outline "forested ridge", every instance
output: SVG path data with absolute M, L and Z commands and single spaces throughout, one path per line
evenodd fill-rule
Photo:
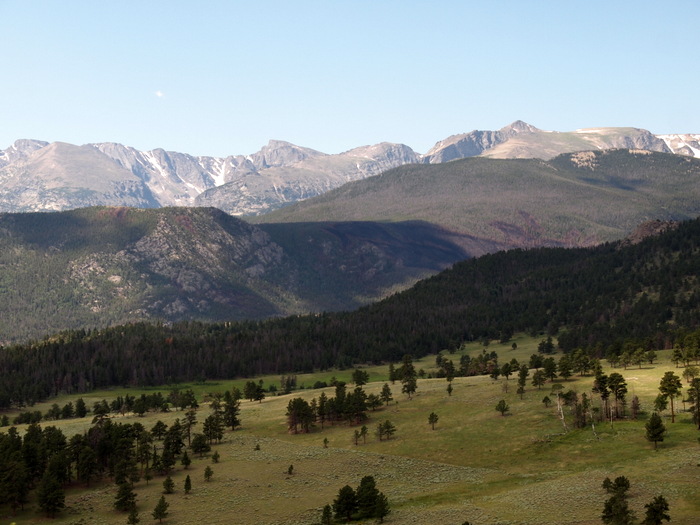
M 0 354 L 0 407 L 27 404 L 61 392 L 79 392 L 112 385 L 153 385 L 206 378 L 249 377 L 259 374 L 301 372 L 365 362 L 399 361 L 404 354 L 420 356 L 446 348 L 457 348 L 462 342 L 483 339 L 507 339 L 515 332 L 556 334 L 564 352 L 582 347 L 597 357 L 621 352 L 626 342 L 649 349 L 670 347 L 677 340 L 700 325 L 700 287 L 697 278 L 700 268 L 700 220 L 693 220 L 638 244 L 612 243 L 585 249 L 545 248 L 502 252 L 462 262 L 404 292 L 353 312 L 297 316 L 258 322 L 149 324 L 139 323 L 99 330 L 68 331 L 30 344 L 5 347 Z

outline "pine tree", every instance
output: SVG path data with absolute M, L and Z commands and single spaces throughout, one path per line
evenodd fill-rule
M 37 490 L 36 494 L 39 506 L 49 517 L 54 518 L 57 512 L 61 509 L 65 507 L 65 494 L 61 485 L 50 472 L 47 471 L 42 478 Z
M 658 442 L 663 442 L 666 431 L 666 428 L 657 412 L 653 412 L 645 426 L 646 430 L 646 439 L 653 442 L 656 451 Z
M 641 525 L 661 525 L 663 521 L 671 521 L 671 518 L 668 512 L 669 510 L 669 505 L 665 498 L 661 494 L 653 499 L 650 503 L 645 505 L 646 510 L 645 517 Z
M 384 493 L 379 492 L 376 499 L 375 504 L 373 515 L 374 517 L 379 519 L 380 523 L 383 523 L 384 519 L 389 513 L 390 511 L 388 499 Z
M 659 390 L 661 394 L 670 399 L 671 409 L 671 422 L 675 423 L 674 398 L 679 396 L 682 385 L 680 378 L 672 371 L 667 371 L 660 381 Z
M 605 503 L 601 518 L 604 523 L 610 525 L 632 525 L 634 522 L 634 514 L 630 508 L 627 501 L 628 497 L 627 492 L 630 487 L 630 482 L 625 476 L 621 476 L 612 481 L 607 477 L 603 482 L 603 487 L 611 496 Z
M 435 426 L 438 421 L 439 417 L 435 412 L 431 412 L 428 418 L 428 422 L 431 426 L 433 431 L 435 428 Z
M 188 474 L 186 477 L 184 484 L 184 490 L 186 494 L 189 494 L 192 488 L 190 475 Z
M 333 521 L 332 509 L 331 505 L 326 504 L 323 508 L 321 520 L 321 525 L 332 525 Z
M 114 506 L 117 510 L 125 512 L 130 510 L 136 506 L 136 495 L 134 492 L 131 484 L 127 482 L 123 482 L 118 485 L 118 490 L 115 499 Z
M 352 519 L 352 515 L 357 511 L 358 504 L 355 492 L 350 486 L 346 485 L 340 489 L 338 495 L 332 504 L 336 519 L 343 519 L 349 521 Z
M 136 506 L 132 507 L 127 520 L 127 524 L 130 525 L 135 525 L 139 523 L 140 521 L 139 515 L 137 510 L 136 510 Z
M 386 406 L 388 406 L 389 402 L 393 400 L 391 389 L 388 384 L 389 383 L 384 383 L 380 395 L 381 400 L 385 403 Z
M 373 517 L 376 502 L 379 492 L 376 487 L 376 482 L 372 476 L 364 476 L 361 481 L 355 493 L 357 506 L 358 519 L 363 519 Z
M 165 499 L 162 495 L 152 513 L 154 520 L 157 519 L 162 523 L 162 519 L 168 516 L 168 509 L 169 505 Z
M 168 475 L 164 481 L 163 482 L 164 494 L 169 494 L 173 493 L 174 489 L 174 482 L 170 476 Z
M 191 463 L 191 460 L 188 455 L 186 450 L 185 452 L 184 450 L 181 460 L 181 464 L 183 465 L 185 469 L 189 469 L 188 468 Z
M 17 451 L 12 456 L 3 466 L 4 471 L 0 477 L 0 501 L 9 503 L 12 509 L 14 515 L 19 507 L 23 507 L 26 502 L 29 491 L 29 481 L 24 464 L 21 456 L 21 452 Z
M 508 410 L 509 412 L 509 407 L 505 400 L 500 400 L 497 404 L 495 408 L 496 410 L 500 412 L 503 417 Z
M 213 471 L 210 466 L 208 466 L 205 468 L 204 475 L 205 481 L 209 482 L 211 479 L 213 475 Z

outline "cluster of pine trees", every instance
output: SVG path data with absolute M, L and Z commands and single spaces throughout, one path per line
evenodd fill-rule
M 323 508 L 321 523 L 325 525 L 333 524 L 333 519 L 344 522 L 377 518 L 381 524 L 390 511 L 388 498 L 376 488 L 376 483 L 373 476 L 364 476 L 358 487 L 354 489 L 348 485 L 341 488 L 332 505 L 327 505 Z
M 75 481 L 89 486 L 91 482 L 106 477 L 112 478 L 117 487 L 114 508 L 127 512 L 133 509 L 135 501 L 134 484 L 142 479 L 149 481 L 156 475 L 166 476 L 166 485 L 170 473 L 179 460 L 186 469 L 191 462 L 187 449 L 201 456 L 211 449 L 211 443 L 222 440 L 224 425 L 233 429 L 240 424 L 240 393 L 234 390 L 213 396 L 210 413 L 202 423 L 202 432 L 193 432 L 197 423 L 197 407 L 191 407 L 169 427 L 160 420 L 149 430 L 138 422 L 128 424 L 116 423 L 109 416 L 109 408 L 102 410 L 103 403 L 96 402 L 92 427 L 84 434 L 76 434 L 68 440 L 61 430 L 53 426 L 42 427 L 37 423 L 30 424 L 22 437 L 14 426 L 0 435 L 0 505 L 8 504 L 15 513 L 27 503 L 30 492 L 34 489 L 39 508 L 51 518 L 65 506 L 65 486 Z
M 391 390 L 388 384 L 384 385 L 379 395 L 366 393 L 361 385 L 356 385 L 351 392 L 347 391 L 346 383 L 342 381 L 335 381 L 335 396 L 329 397 L 323 392 L 309 402 L 300 397 L 291 399 L 288 403 L 286 415 L 289 430 L 295 434 L 300 431 L 308 433 L 312 425 L 319 423 L 323 429 L 325 423 L 333 424 L 337 422 L 347 422 L 351 424 L 360 424 L 368 419 L 367 413 L 368 409 L 373 411 L 385 404 L 389 403 L 393 399 Z

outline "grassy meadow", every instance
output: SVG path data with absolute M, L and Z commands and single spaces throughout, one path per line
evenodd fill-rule
M 644 424 L 658 392 L 659 381 L 664 372 L 675 369 L 668 352 L 659 352 L 659 361 L 641 368 L 617 369 L 628 382 L 628 403 L 637 394 L 645 412 L 638 421 L 596 422 L 595 429 L 574 430 L 568 408 L 564 408 L 569 431 L 565 432 L 555 406 L 545 407 L 541 399 L 550 393 L 550 382 L 539 390 L 528 382 L 523 399 L 517 394 L 517 375 L 495 381 L 485 376 L 454 379 L 452 396 L 447 395 L 445 379 L 419 379 L 417 393 L 410 401 L 401 391 L 401 383 L 390 384 L 395 401 L 369 415 L 367 440 L 355 446 L 353 434 L 359 427 L 343 423 L 314 428 L 311 433 L 293 435 L 287 431 L 285 413 L 288 400 L 299 395 L 310 401 L 322 391 L 307 389 L 316 381 L 329 381 L 332 376 L 349 383 L 351 371 L 332 371 L 296 377 L 306 387 L 287 395 L 271 396 L 260 402 L 241 401 L 242 429 L 226 433 L 222 443 L 213 447 L 222 459 L 213 465 L 210 455 L 195 458 L 187 471 L 179 463 L 173 476 L 176 492 L 166 496 L 170 514 L 163 522 L 170 524 L 319 524 L 322 506 L 331 502 L 345 484 L 356 487 L 364 475 L 374 475 L 378 488 L 388 496 L 391 508 L 386 523 L 409 524 L 573 524 L 598 524 L 606 495 L 601 486 L 604 477 L 626 476 L 631 482 L 631 507 L 643 518 L 645 504 L 661 493 L 668 500 L 673 523 L 694 523 L 700 513 L 700 434 L 678 399 L 676 423 L 670 423 L 670 410 L 663 413 L 668 434 L 657 450 L 645 438 Z M 112 509 L 117 486 L 107 480 L 88 487 L 74 486 L 67 491 L 65 508 L 54 521 L 44 518 L 33 501 L 14 518 L 9 508 L 0 508 L 0 523 L 126 524 L 128 515 Z M 151 513 L 161 495 L 163 477 L 157 476 L 148 483 L 143 480 L 136 484 L 137 506 L 142 523 L 154 522 Z M 537 339 L 515 338 L 519 348 L 493 342 L 486 350 L 497 352 L 501 364 L 515 357 L 523 364 L 536 349 Z M 159 418 L 168 424 L 183 414 L 176 411 L 167 413 L 117 416 L 116 421 L 141 423 L 149 430 Z M 243 380 L 177 386 L 194 389 L 201 400 L 208 393 L 243 386 Z M 56 425 L 68 436 L 89 428 L 89 418 L 43 422 L 41 426 Z M 366 367 L 371 379 L 365 391 L 377 393 L 388 379 L 388 366 Z M 82 395 L 90 408 L 94 401 L 138 392 L 130 388 Z M 397 428 L 394 438 L 380 442 L 374 432 L 378 423 L 389 419 Z M 592 377 L 572 377 L 563 388 L 590 393 Z M 414 363 L 428 374 L 435 371 L 435 355 Z M 65 397 L 32 408 L 45 412 L 54 401 L 61 405 L 78 396 Z M 206 403 L 201 403 L 195 433 L 210 411 Z M 503 417 L 494 407 L 503 398 L 511 410 Z M 187 474 L 191 475 L 193 491 L 187 496 L 182 488 Z M 206 483 L 203 472 L 208 464 L 215 471 L 212 480 Z M 427 421 L 431 411 L 440 417 L 433 431 Z M 465 350 L 473 357 L 484 348 L 475 343 Z M 264 377 L 265 384 L 279 383 L 280 377 Z M 334 388 L 326 388 L 326 395 L 334 396 Z M 605 363 L 605 374 L 614 371 Z M 167 394 L 171 387 L 157 389 Z

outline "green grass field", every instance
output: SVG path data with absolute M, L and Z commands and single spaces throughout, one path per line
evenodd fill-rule
M 641 519 L 645 504 L 661 493 L 668 499 L 673 523 L 694 523 L 700 513 L 700 453 L 699 434 L 679 400 L 676 424 L 664 417 L 669 432 L 657 452 L 645 438 L 644 425 L 664 371 L 676 370 L 664 351 L 657 363 L 640 368 L 616 369 L 628 380 L 628 400 L 637 394 L 646 413 L 639 420 L 596 423 L 595 429 L 573 430 L 568 416 L 569 431 L 565 433 L 555 406 L 546 408 L 540 400 L 551 391 L 549 382 L 541 391 L 528 384 L 522 401 L 516 393 L 516 378 L 494 381 L 485 376 L 454 379 L 452 396 L 447 396 L 445 379 L 419 379 L 417 393 L 411 401 L 401 393 L 400 382 L 391 386 L 395 402 L 370 414 L 368 442 L 354 445 L 353 434 L 358 427 L 340 423 L 297 436 L 286 432 L 285 409 L 290 398 L 300 396 L 308 400 L 319 395 L 321 390 L 299 390 L 285 396 L 267 397 L 262 403 L 241 401 L 243 429 L 227 433 L 223 442 L 215 447 L 222 459 L 214 465 L 209 457 L 195 459 L 187 471 L 179 465 L 173 476 L 177 491 L 167 497 L 170 515 L 163 523 L 318 524 L 322 509 L 346 483 L 356 488 L 363 475 L 374 475 L 379 489 L 387 495 L 392 509 L 386 523 L 445 524 L 598 524 L 606 495 L 601 487 L 604 478 L 624 475 L 631 481 L 631 505 Z M 127 523 L 127 515 L 111 509 L 117 487 L 105 481 L 90 488 L 77 487 L 67 490 L 66 508 L 54 522 L 69 524 Z M 140 482 L 135 487 L 141 523 L 153 522 L 151 513 L 162 491 L 162 476 Z M 522 336 L 515 351 L 509 344 L 492 343 L 487 350 L 496 350 L 501 363 L 516 357 L 522 364 L 536 349 L 537 341 Z M 7 508 L 0 509 L 0 523 L 42 523 L 47 521 L 31 504 L 14 519 Z M 126 422 L 140 421 L 148 429 L 160 418 L 168 424 L 183 414 L 174 412 L 139 417 L 127 415 L 116 420 Z M 367 367 L 371 382 L 365 391 L 378 393 L 388 376 L 388 367 Z M 297 377 L 306 387 L 334 376 L 349 382 L 351 371 L 337 371 Z M 59 427 L 68 435 L 86 430 L 90 418 L 42 423 Z M 377 423 L 388 419 L 398 427 L 394 439 L 380 442 L 374 434 Z M 240 386 L 242 382 L 225 381 L 192 386 L 199 395 Z M 575 377 L 564 383 L 565 388 L 590 393 L 592 377 Z M 83 397 L 90 407 L 93 401 L 134 392 L 128 389 L 92 393 Z M 434 372 L 434 355 L 416 362 L 416 368 Z M 499 399 L 506 399 L 511 412 L 503 417 L 494 408 Z M 187 473 L 192 477 L 193 491 L 186 496 L 182 487 Z M 210 482 L 203 481 L 205 465 L 211 465 L 215 474 Z M 431 411 L 440 417 L 434 431 L 427 422 Z M 65 397 L 34 408 L 44 411 L 54 402 L 64 403 L 73 398 Z M 202 405 L 197 414 L 200 422 L 209 414 L 208 406 Z M 473 356 L 483 348 L 475 344 L 467 350 Z M 265 383 L 279 382 L 279 377 L 267 377 Z M 332 397 L 333 387 L 324 391 Z M 292 464 L 294 475 L 286 474 Z

